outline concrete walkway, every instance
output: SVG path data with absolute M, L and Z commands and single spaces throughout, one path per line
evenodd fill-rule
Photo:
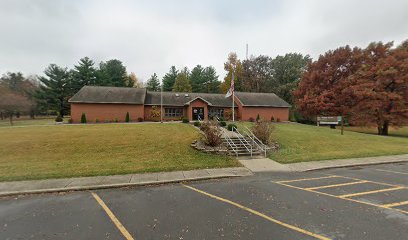
M 104 188 L 121 187 L 143 185 L 157 184 L 177 182 L 206 179 L 247 176 L 254 174 L 246 168 L 240 167 L 236 168 L 205 169 L 188 171 L 162 172 L 158 173 L 135 174 L 106 176 L 89 177 L 41 180 L 27 181 L 0 182 L 0 196 L 35 193 L 56 192 L 82 190 L 99 189 Z
M 239 160 L 245 167 L 249 169 L 253 172 L 302 172 L 322 169 L 333 168 L 346 167 L 368 165 L 403 162 L 408 162 L 408 153 L 403 155 L 382 156 L 376 157 L 356 158 L 315 161 L 295 163 L 291 164 L 281 164 L 267 158 L 241 159 Z

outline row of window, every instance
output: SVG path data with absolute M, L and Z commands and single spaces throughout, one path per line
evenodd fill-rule
M 165 108 L 165 117 L 173 118 L 176 117 L 180 117 L 184 116 L 183 112 L 183 108 Z M 222 108 L 209 108 L 209 112 L 208 114 L 210 118 L 215 117 L 224 117 L 224 109 Z

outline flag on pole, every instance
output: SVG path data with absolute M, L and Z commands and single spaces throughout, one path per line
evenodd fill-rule
M 233 95 L 234 89 L 234 72 L 232 71 L 231 85 L 229 90 L 228 91 L 225 96 L 225 98 L 227 98 Z

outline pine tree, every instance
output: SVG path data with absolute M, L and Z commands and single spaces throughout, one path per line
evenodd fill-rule
M 39 79 L 42 84 L 37 92 L 35 96 L 40 104 L 42 104 L 46 110 L 53 110 L 60 114 L 61 118 L 69 111 L 69 107 L 68 100 L 71 94 L 69 74 L 68 73 L 67 68 L 63 68 L 58 66 L 52 63 L 44 72 L 47 77 L 40 77 Z
M 126 68 L 120 60 L 115 59 L 105 62 L 101 62 L 100 64 L 100 68 L 98 72 L 98 79 L 99 77 L 101 84 L 99 84 L 105 86 L 126 87 L 133 87 L 133 83 L 129 78 L 126 71 Z
M 75 65 L 74 68 L 71 73 L 71 87 L 72 91 L 74 94 L 80 90 L 83 86 L 88 85 L 98 85 L 97 72 L 97 71 L 94 66 L 94 61 L 88 58 L 89 57 L 85 57 L 81 59 L 80 58 L 78 65 Z
M 163 91 L 171 91 L 173 90 L 173 86 L 175 83 L 178 73 L 178 71 L 175 66 L 172 66 L 169 71 L 163 78 L 162 85 L 163 83 Z
M 160 83 L 158 77 L 156 73 L 155 73 L 148 79 L 147 84 L 147 90 L 152 91 L 160 91 Z
M 206 92 L 206 89 L 204 84 L 205 82 L 205 80 L 203 76 L 203 72 L 204 70 L 201 65 L 198 65 L 192 69 L 190 76 L 190 80 L 192 88 L 192 92 Z
M 192 88 L 190 82 L 186 73 L 184 72 L 178 74 L 173 87 L 173 92 L 191 92 L 192 90 Z
M 220 88 L 221 83 L 218 79 L 218 76 L 216 75 L 216 71 L 214 67 L 210 66 L 208 67 L 206 67 L 203 72 L 204 86 L 205 87 L 204 92 L 213 93 L 219 93 L 221 89 Z

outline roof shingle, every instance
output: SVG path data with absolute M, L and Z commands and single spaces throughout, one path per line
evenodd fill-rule
M 81 90 L 76 93 L 68 102 L 75 103 L 113 103 L 136 104 L 144 104 L 146 92 L 146 89 L 138 88 L 113 87 L 90 86 L 84 86 Z

